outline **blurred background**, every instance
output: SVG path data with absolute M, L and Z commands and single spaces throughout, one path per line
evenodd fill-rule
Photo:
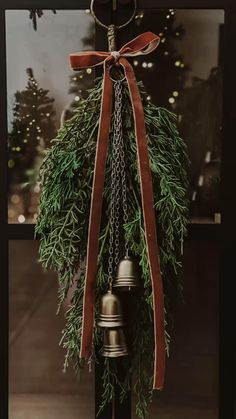
M 65 119 L 71 117 L 81 98 L 86 97 L 87 89 L 93 86 L 95 72 L 90 68 L 73 74 L 70 70 L 68 57 L 69 53 L 85 49 L 94 49 L 95 41 L 95 31 L 93 21 L 89 11 L 74 10 L 44 11 L 41 17 L 23 10 L 6 11 L 7 64 L 8 120 L 9 133 L 8 142 L 9 192 L 9 223 L 35 223 L 40 189 L 37 179 L 38 171 L 47 147 L 55 136 L 58 129 Z M 222 10 L 170 10 L 154 12 L 138 11 L 132 29 L 132 36 L 149 29 L 161 36 L 160 45 L 155 52 L 146 58 L 141 57 L 133 60 L 137 78 L 143 81 L 150 98 L 155 104 L 169 108 L 178 115 L 179 128 L 188 146 L 191 163 L 189 196 L 191 201 L 191 213 L 193 222 L 219 222 L 220 206 L 220 153 L 222 106 L 222 51 L 224 14 Z
M 94 85 L 94 70 L 88 69 L 74 73 L 69 68 L 68 53 L 95 48 L 95 30 L 93 20 L 88 10 L 36 10 L 8 10 L 6 14 L 8 124 L 8 223 L 33 224 L 37 217 L 40 188 L 38 180 L 38 172 L 47 147 L 64 121 L 72 116 L 80 100 L 87 96 L 87 89 Z M 156 51 L 145 58 L 137 58 L 132 61 L 138 79 L 143 81 L 150 99 L 157 105 L 166 107 L 177 114 L 179 129 L 188 146 L 191 163 L 189 196 L 192 223 L 220 223 L 220 201 L 221 130 L 222 112 L 222 56 L 224 25 L 224 10 L 179 10 L 169 9 L 147 12 L 139 9 L 132 27 L 132 37 L 146 30 L 150 30 L 160 35 L 162 41 Z M 38 241 L 13 240 L 9 242 L 10 290 L 10 386 L 10 419 L 76 419 L 94 419 L 94 373 L 85 372 L 81 377 L 76 377 L 72 368 L 66 374 L 62 373 L 64 352 L 59 343 L 64 323 L 63 310 L 57 317 L 57 282 L 54 274 L 43 272 L 38 262 Z M 218 274 L 219 246 L 217 240 L 207 240 L 203 237 L 197 240 L 189 239 L 185 242 L 184 275 L 183 281 L 185 303 L 176 302 L 172 348 L 167 367 L 166 389 L 159 395 L 155 395 L 149 418 L 173 419 L 218 419 Z

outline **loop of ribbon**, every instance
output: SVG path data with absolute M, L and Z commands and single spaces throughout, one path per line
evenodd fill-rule
M 164 384 L 165 364 L 164 302 L 163 286 L 160 269 L 159 254 L 156 233 L 156 225 L 151 172 L 149 163 L 148 148 L 143 108 L 142 103 L 133 68 L 126 58 L 148 54 L 156 48 L 160 40 L 158 36 L 149 31 L 138 36 L 126 44 L 118 51 L 112 52 L 90 51 L 70 54 L 70 63 L 73 70 L 78 70 L 88 67 L 103 65 L 104 69 L 100 117 L 97 142 L 92 191 L 88 234 L 86 270 L 83 303 L 83 314 L 80 356 L 87 359 L 91 356 L 93 343 L 94 312 L 95 296 L 95 285 L 97 269 L 99 246 L 99 238 L 102 210 L 103 195 L 107 153 L 108 149 L 110 126 L 112 110 L 112 80 L 110 79 L 108 62 L 111 66 L 118 61 L 123 68 L 129 91 L 133 113 L 137 151 L 138 169 L 139 173 L 145 234 L 152 287 L 154 318 L 154 370 L 153 389 L 162 389 Z

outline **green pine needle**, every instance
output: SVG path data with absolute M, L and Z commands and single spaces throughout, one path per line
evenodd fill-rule
M 93 173 L 101 97 L 101 80 L 87 98 L 81 102 L 74 115 L 60 130 L 42 165 L 41 172 L 42 191 L 40 205 L 40 212 L 36 227 L 36 234 L 41 237 L 40 252 L 40 259 L 44 268 L 54 270 L 58 273 L 59 283 L 59 305 L 63 301 L 78 269 L 86 257 L 89 214 Z M 148 403 L 152 396 L 153 362 L 153 347 L 154 343 L 152 293 L 142 214 L 138 171 L 137 169 L 136 146 L 131 106 L 127 86 L 124 86 L 123 127 L 124 142 L 125 146 L 128 196 L 128 223 L 124 226 L 125 234 L 130 250 L 140 269 L 140 280 L 143 286 L 142 292 L 132 296 L 134 317 L 128 326 L 128 332 L 132 339 L 130 350 L 131 356 L 126 359 L 106 359 L 103 380 L 104 389 L 101 410 L 112 399 L 114 392 L 114 383 L 118 384 L 121 390 L 121 400 L 125 399 L 130 388 L 130 379 L 132 375 L 132 388 L 137 395 L 136 414 L 142 419 L 146 417 L 148 410 Z M 164 283 L 165 301 L 166 350 L 168 356 L 170 343 L 168 327 L 171 317 L 168 307 L 170 291 L 174 286 L 178 290 L 182 290 L 180 274 L 183 251 L 183 242 L 187 231 L 188 217 L 188 202 L 187 195 L 189 162 L 185 144 L 179 135 L 176 125 L 176 116 L 163 108 L 158 108 L 147 100 L 147 96 L 141 83 L 139 84 L 143 103 L 153 183 L 157 230 L 161 268 Z M 65 368 L 73 361 L 77 372 L 86 364 L 79 356 L 82 322 L 82 311 L 84 272 L 82 268 L 71 306 L 66 315 L 66 324 L 63 331 L 61 343 L 66 351 Z M 108 290 L 107 265 L 109 241 L 109 207 L 111 156 L 109 149 L 103 201 L 103 212 L 100 235 L 99 263 L 96 281 L 96 319 L 98 315 L 98 302 L 101 295 Z M 102 341 L 101 330 L 95 326 L 94 331 L 94 358 L 97 362 L 97 357 Z M 117 372 L 120 366 L 127 372 L 121 381 Z M 113 131 L 111 127 L 111 139 Z

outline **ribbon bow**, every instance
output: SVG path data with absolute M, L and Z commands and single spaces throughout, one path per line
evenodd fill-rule
M 152 286 L 154 318 L 154 336 L 155 340 L 154 359 L 154 374 L 153 389 L 162 389 L 164 384 L 165 362 L 164 304 L 163 287 L 160 269 L 156 231 L 155 212 L 154 208 L 152 178 L 149 164 L 148 149 L 145 126 L 144 114 L 141 99 L 133 69 L 125 57 L 133 57 L 148 54 L 156 48 L 160 40 L 158 36 L 150 32 L 145 32 L 126 44 L 118 51 L 109 52 L 91 51 L 70 54 L 71 67 L 75 70 L 103 65 L 104 69 L 103 82 L 100 117 L 94 171 L 90 211 L 85 282 L 83 305 L 83 315 L 80 358 L 89 358 L 92 353 L 92 349 L 94 318 L 95 286 L 99 247 L 99 237 L 102 209 L 102 203 L 106 163 L 112 107 L 112 81 L 109 75 L 109 66 L 117 62 L 123 67 L 126 80 L 128 85 L 133 112 L 137 150 L 138 167 L 141 187 L 141 193 L 146 242 Z

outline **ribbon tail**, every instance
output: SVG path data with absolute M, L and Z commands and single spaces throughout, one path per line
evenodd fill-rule
M 80 355 L 81 358 L 89 358 L 92 353 L 93 338 L 94 318 L 95 290 L 95 282 L 97 270 L 97 266 L 99 247 L 99 236 L 101 220 L 102 210 L 103 193 L 105 176 L 106 161 L 109 139 L 110 124 L 112 108 L 112 84 L 105 62 L 104 65 L 104 73 L 102 95 L 99 127 L 96 152 L 93 180 L 92 194 L 90 208 L 90 218 L 89 222 L 85 280 L 83 302 L 83 310 L 82 329 Z
M 154 360 L 154 374 L 153 389 L 163 389 L 165 370 L 165 339 L 164 316 L 164 300 L 162 279 L 160 270 L 158 245 L 156 235 L 156 226 L 154 205 L 152 179 L 149 163 L 148 149 L 143 108 L 142 103 L 133 68 L 125 58 L 121 58 L 119 63 L 123 66 L 128 85 L 132 105 L 134 120 L 137 148 L 138 162 L 141 190 L 142 203 L 146 241 L 150 270 L 152 285 L 153 300 L 154 320 L 154 337 L 155 341 Z

